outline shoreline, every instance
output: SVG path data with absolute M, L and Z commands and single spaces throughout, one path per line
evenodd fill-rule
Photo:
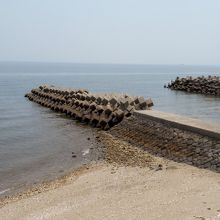
M 95 169 L 103 165 L 102 164 L 101 162 L 99 165 L 94 163 L 93 165 L 92 163 L 87 165 L 82 165 L 82 166 L 69 172 L 69 173 L 54 179 L 46 181 L 42 181 L 42 182 L 34 186 L 34 184 L 32 185 L 28 188 L 18 193 L 13 194 L 8 196 L 7 195 L 3 198 L 0 199 L 0 209 L 6 205 L 12 202 L 16 202 L 22 199 L 25 199 L 38 194 L 41 193 L 51 190 L 55 189 L 64 185 L 67 184 L 74 179 L 75 179 L 82 174 L 88 172 L 88 170 Z
M 74 171 L 54 180 L 44 182 L 21 193 L 0 200 L 0 214 L 3 219 L 27 219 L 31 220 L 38 219 L 58 219 L 62 218 L 69 219 L 134 219 L 145 219 L 146 215 L 152 220 L 159 219 L 197 219 L 208 220 L 220 218 L 220 198 L 216 196 L 220 190 L 220 176 L 218 172 L 214 172 L 208 169 L 203 169 L 190 165 L 183 161 L 175 162 L 175 158 L 170 158 L 165 155 L 156 154 L 149 151 L 153 146 L 157 151 L 158 143 L 160 142 L 159 133 L 163 132 L 164 126 L 150 123 L 148 127 L 138 117 L 126 120 L 109 131 L 96 130 L 95 139 L 100 147 L 102 147 L 103 157 L 103 161 L 94 161 L 87 165 L 84 165 Z M 151 137 L 146 136 L 144 128 L 152 128 L 154 132 L 148 131 Z M 156 134 L 157 141 L 152 139 Z M 177 144 L 174 149 L 179 146 Z M 155 126 L 157 133 L 155 133 Z
M 63 175 L 54 178 L 49 180 L 42 181 L 36 184 L 37 185 L 33 184 L 17 192 L 10 195 L 6 195 L 0 199 L 0 208 L 12 201 L 16 201 L 20 199 L 26 198 L 64 185 L 74 178 L 76 178 L 82 174 L 94 169 L 113 164 L 113 165 L 118 167 L 122 166 L 141 167 L 139 168 L 147 167 L 151 169 L 158 169 L 158 165 L 164 165 L 169 163 L 175 161 L 175 158 L 170 158 L 160 154 L 156 154 L 149 149 L 141 146 L 140 143 L 144 144 L 143 146 L 150 144 L 140 139 L 141 133 L 139 138 L 138 136 L 137 129 L 135 124 L 139 123 L 139 127 L 142 122 L 137 120 L 143 115 L 147 115 L 145 119 L 147 121 L 149 117 L 154 119 L 156 113 L 156 117 L 155 121 L 164 120 L 158 118 L 161 114 L 163 119 L 165 116 L 165 120 L 173 120 L 173 118 L 178 121 L 179 120 L 185 122 L 188 118 L 187 123 L 190 123 L 190 118 L 184 117 L 184 120 L 180 120 L 181 116 L 175 117 L 178 115 L 169 114 L 156 111 L 145 111 L 135 112 L 135 118 L 137 122 L 132 122 L 135 119 L 128 119 L 123 122 L 109 131 L 104 131 L 96 129 L 92 132 L 93 136 L 92 140 L 88 139 L 93 142 L 92 143 L 96 145 L 96 154 L 99 150 L 99 155 L 103 154 L 101 158 L 92 160 L 87 164 L 80 165 L 79 167 L 67 172 Z M 192 164 L 182 161 L 177 162 L 183 162 L 183 164 L 187 164 L 192 165 Z M 156 142 L 151 140 L 152 142 L 152 146 L 154 146 Z M 196 122 L 200 122 L 197 119 Z M 150 116 L 153 114 L 154 117 Z M 134 139 L 134 135 L 136 136 Z M 130 121 L 133 123 L 128 122 Z
M 220 178 L 218 174 L 211 171 L 197 168 L 186 164 L 182 164 L 171 161 L 160 160 L 161 169 L 147 167 L 119 165 L 106 163 L 100 163 L 79 169 L 69 176 L 38 191 L 33 191 L 9 202 L 0 208 L 0 214 L 2 219 L 27 219 L 31 220 L 40 219 L 108 219 L 145 219 L 147 214 L 149 220 L 161 219 L 187 219 L 204 220 L 219 219 L 220 215 L 220 198 L 216 196 L 220 189 Z
M 16 161 L 11 161 L 13 165 L 6 167 L 5 172 L 1 166 L 0 174 L 1 178 L 0 191 L 0 200 L 6 196 L 10 196 L 21 192 L 27 190 L 31 187 L 36 186 L 43 182 L 48 182 L 66 175 L 78 168 L 84 165 L 88 165 L 92 161 L 102 160 L 103 157 L 102 152 L 102 148 L 96 140 L 96 130 L 84 125 L 71 121 L 68 117 L 58 116 L 62 118 L 62 124 L 52 122 L 51 126 L 56 127 L 57 125 L 65 127 L 60 131 L 60 135 L 58 136 L 59 142 L 54 142 L 53 138 L 48 138 L 49 146 L 45 146 L 45 152 L 41 151 L 38 155 L 28 155 L 29 161 L 15 167 Z M 50 120 L 46 123 L 50 124 Z
M 153 156 L 142 150 L 128 143 L 113 137 L 112 135 L 107 133 L 104 131 L 96 131 L 97 147 L 102 147 L 103 159 L 101 160 L 94 160 L 87 164 L 83 165 L 76 169 L 64 175 L 54 179 L 42 182 L 36 185 L 37 186 L 32 185 L 26 189 L 18 193 L 13 194 L 0 199 L 0 208 L 12 202 L 15 202 L 38 194 L 47 191 L 55 189 L 67 184 L 78 177 L 82 174 L 89 172 L 93 170 L 99 169 L 105 166 L 121 167 L 125 166 L 136 167 L 141 167 L 139 168 L 147 167 L 151 169 L 158 169 L 158 164 L 163 163 L 164 165 L 168 162 L 161 158 L 153 158 Z

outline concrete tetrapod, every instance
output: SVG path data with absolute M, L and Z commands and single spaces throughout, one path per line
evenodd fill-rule
M 91 93 L 87 90 L 83 89 L 68 89 L 52 86 L 42 85 L 37 88 L 31 90 L 31 93 L 25 94 L 26 98 L 52 110 L 63 113 L 77 120 L 85 122 L 92 125 L 92 126 L 99 127 L 106 130 L 119 123 L 123 120 L 124 117 L 128 117 L 132 115 L 135 110 L 144 110 L 152 107 L 153 103 L 151 99 L 146 100 L 142 97 L 135 97 L 122 94 L 97 94 Z

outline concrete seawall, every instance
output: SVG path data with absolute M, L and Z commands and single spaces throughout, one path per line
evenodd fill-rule
M 210 169 L 215 171 L 220 172 L 220 125 L 203 122 L 198 120 L 176 115 L 152 110 L 148 110 L 146 111 L 136 111 L 133 116 L 123 121 L 109 131 L 114 136 L 128 142 L 133 145 L 141 148 L 155 155 L 196 166 L 202 168 Z
M 215 138 L 220 140 L 220 125 L 212 123 L 206 122 L 196 119 L 174 114 L 162 112 L 154 110 L 146 110 L 144 111 L 138 111 L 134 112 L 134 115 L 138 117 L 142 117 L 148 119 L 156 121 L 165 125 L 184 130 L 200 134 L 201 135 L 207 136 L 211 138 Z

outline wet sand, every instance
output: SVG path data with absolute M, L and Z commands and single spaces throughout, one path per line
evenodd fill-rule
M 199 169 L 185 164 L 177 163 L 150 155 L 137 148 L 127 143 L 114 138 L 109 134 L 102 132 L 96 138 L 105 145 L 105 161 L 94 163 L 89 166 L 85 166 L 79 169 L 62 179 L 42 185 L 23 194 L 2 201 L 3 206 L 0 210 L 1 219 L 151 219 L 220 219 L 220 174 L 211 171 Z

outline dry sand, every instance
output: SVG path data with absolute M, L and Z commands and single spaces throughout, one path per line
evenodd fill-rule
M 220 219 L 220 174 L 207 170 L 200 169 L 184 164 L 177 163 L 152 156 L 142 152 L 138 149 L 134 148 L 128 144 L 112 138 L 104 134 L 103 141 L 106 147 L 106 162 L 101 162 L 88 168 L 83 168 L 62 180 L 43 188 L 43 190 L 37 190 L 14 199 L 0 209 L 0 219 L 4 220 L 17 219 L 39 220 L 48 219 L 86 219 L 90 220 L 105 219 L 124 219 L 171 220 L 210 219 L 215 220 Z
M 27 219 L 31 220 L 46 219 L 111 219 L 179 219 L 220 219 L 220 178 L 219 174 L 185 165 L 170 162 L 162 170 L 156 171 L 148 168 L 132 167 L 116 167 L 104 164 L 96 166 L 60 187 L 8 204 L 0 209 L 0 219 Z

